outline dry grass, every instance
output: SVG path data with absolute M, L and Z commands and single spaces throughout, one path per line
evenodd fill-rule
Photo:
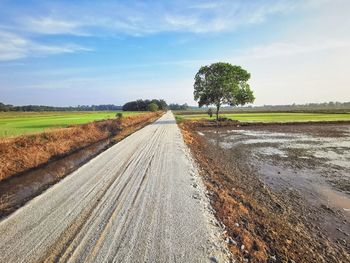
M 59 129 L 32 135 L 22 136 L 0 140 L 0 181 L 44 164 L 53 159 L 64 156 L 77 150 L 109 137 L 117 135 L 124 130 L 132 128 L 159 116 L 162 113 L 150 113 L 139 115 L 126 117 L 119 119 L 113 119 L 102 121 L 97 121 L 82 125 L 78 125 L 67 128 Z

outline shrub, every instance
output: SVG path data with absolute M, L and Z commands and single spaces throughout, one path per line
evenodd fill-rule
M 155 103 L 150 103 L 148 106 L 148 110 L 152 112 L 154 112 L 158 111 L 159 108 L 157 104 Z
M 122 118 L 123 117 L 123 113 L 119 112 L 116 114 L 117 119 L 118 118 Z

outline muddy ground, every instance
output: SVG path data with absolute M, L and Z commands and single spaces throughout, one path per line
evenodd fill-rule
M 219 127 L 201 127 L 201 125 L 188 122 L 182 125 L 184 137 L 202 168 L 202 174 L 211 193 L 212 205 L 216 211 L 216 215 L 227 227 L 227 241 L 231 250 L 241 262 L 350 262 L 350 124 L 337 124 L 259 125 Z

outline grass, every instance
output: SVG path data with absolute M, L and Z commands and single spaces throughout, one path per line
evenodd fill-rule
M 88 123 L 93 121 L 100 120 L 115 118 L 117 112 L 0 112 L 0 137 L 6 137 L 37 133 L 51 129 L 65 127 L 72 125 Z M 122 112 L 124 117 L 137 115 L 142 114 L 142 112 Z
M 350 113 L 335 114 L 329 113 L 237 113 L 233 114 L 231 113 L 225 114 L 220 114 L 220 117 L 224 117 L 229 119 L 236 120 L 243 122 L 297 122 L 320 121 L 350 121 Z M 187 120 L 199 120 L 204 119 L 211 120 L 215 120 L 215 115 L 210 118 L 206 113 L 200 114 L 186 114 L 188 113 L 183 114 L 183 111 L 181 114 L 174 112 L 178 121 Z

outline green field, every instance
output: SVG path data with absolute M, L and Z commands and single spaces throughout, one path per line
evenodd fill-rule
M 329 113 L 224 113 L 219 116 L 224 117 L 229 119 L 236 120 L 243 122 L 296 122 L 319 121 L 341 121 L 345 120 L 350 121 L 350 113 L 335 114 Z M 178 120 L 193 120 L 208 119 L 215 120 L 215 115 L 210 118 L 206 113 L 200 114 L 191 114 L 188 112 L 180 112 L 178 113 L 174 112 Z
M 18 136 L 19 135 L 24 134 L 41 132 L 48 129 L 63 127 L 66 127 L 70 125 L 87 123 L 92 121 L 105 119 L 114 118 L 117 112 L 0 112 L 0 137 Z M 127 116 L 141 114 L 141 112 L 122 112 L 123 116 Z

